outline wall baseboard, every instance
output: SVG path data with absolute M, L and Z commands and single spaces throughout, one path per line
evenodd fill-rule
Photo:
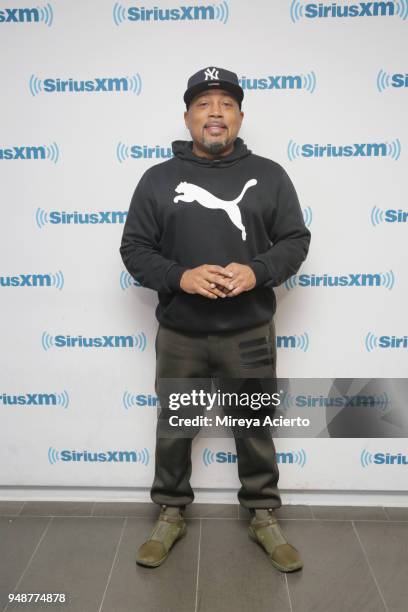
M 75 501 L 118 502 L 151 502 L 149 488 L 84 488 L 62 487 L 0 487 L 0 501 Z M 283 505 L 316 505 L 339 506 L 371 506 L 408 507 L 408 492 L 390 491 L 330 491 L 290 490 L 280 489 Z M 196 489 L 195 494 L 195 503 L 233 504 L 238 503 L 236 490 Z

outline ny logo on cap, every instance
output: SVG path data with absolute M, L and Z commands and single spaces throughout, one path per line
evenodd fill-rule
M 205 77 L 205 80 L 210 80 L 208 79 L 214 80 L 218 80 L 219 78 L 219 71 L 215 68 L 207 68 L 204 73 Z

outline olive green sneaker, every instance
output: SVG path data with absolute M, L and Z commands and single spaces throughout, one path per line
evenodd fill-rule
M 178 507 L 162 506 L 160 514 L 147 541 L 141 545 L 137 552 L 136 563 L 146 567 L 156 567 L 162 564 L 167 557 L 171 549 L 175 542 L 186 534 L 187 529 L 182 510 Z
M 296 548 L 289 544 L 281 531 L 276 518 L 272 509 L 256 510 L 255 515 L 251 520 L 248 532 L 251 539 L 257 543 L 265 550 L 274 566 L 279 570 L 283 572 L 292 572 L 301 569 L 304 565 Z

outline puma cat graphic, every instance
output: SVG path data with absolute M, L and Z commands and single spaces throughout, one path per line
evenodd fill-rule
M 203 206 L 212 209 L 221 209 L 225 211 L 234 225 L 241 231 L 242 240 L 246 241 L 246 231 L 242 221 L 240 209 L 237 204 L 242 200 L 246 191 L 251 187 L 257 184 L 257 179 L 250 179 L 245 184 L 240 194 L 236 199 L 229 201 L 223 200 L 215 196 L 203 188 L 191 183 L 183 181 L 179 183 L 174 191 L 179 194 L 173 199 L 174 203 L 178 203 L 179 201 L 188 202 L 196 201 Z

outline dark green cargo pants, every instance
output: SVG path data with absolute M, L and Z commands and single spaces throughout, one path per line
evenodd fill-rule
M 193 501 L 194 495 L 190 482 L 192 468 L 191 457 L 192 440 L 199 427 L 187 437 L 171 436 L 169 430 L 168 388 L 166 379 L 200 379 L 214 384 L 217 390 L 229 390 L 244 379 L 250 383 L 257 384 L 254 379 L 269 379 L 271 392 L 276 392 L 276 343 L 274 322 L 243 330 L 213 334 L 190 334 L 159 326 L 156 339 L 156 378 L 155 387 L 161 406 L 157 424 L 155 462 L 155 475 L 150 496 L 155 503 L 173 506 L 185 506 Z M 277 485 L 279 477 L 275 448 L 269 428 L 258 430 L 255 435 L 232 428 L 237 452 L 238 475 L 242 485 L 238 493 L 239 502 L 246 508 L 277 508 L 282 505 Z M 262 410 L 256 412 L 250 408 L 238 408 L 238 412 L 228 411 L 232 415 L 256 417 Z M 206 415 L 212 414 L 203 409 Z

